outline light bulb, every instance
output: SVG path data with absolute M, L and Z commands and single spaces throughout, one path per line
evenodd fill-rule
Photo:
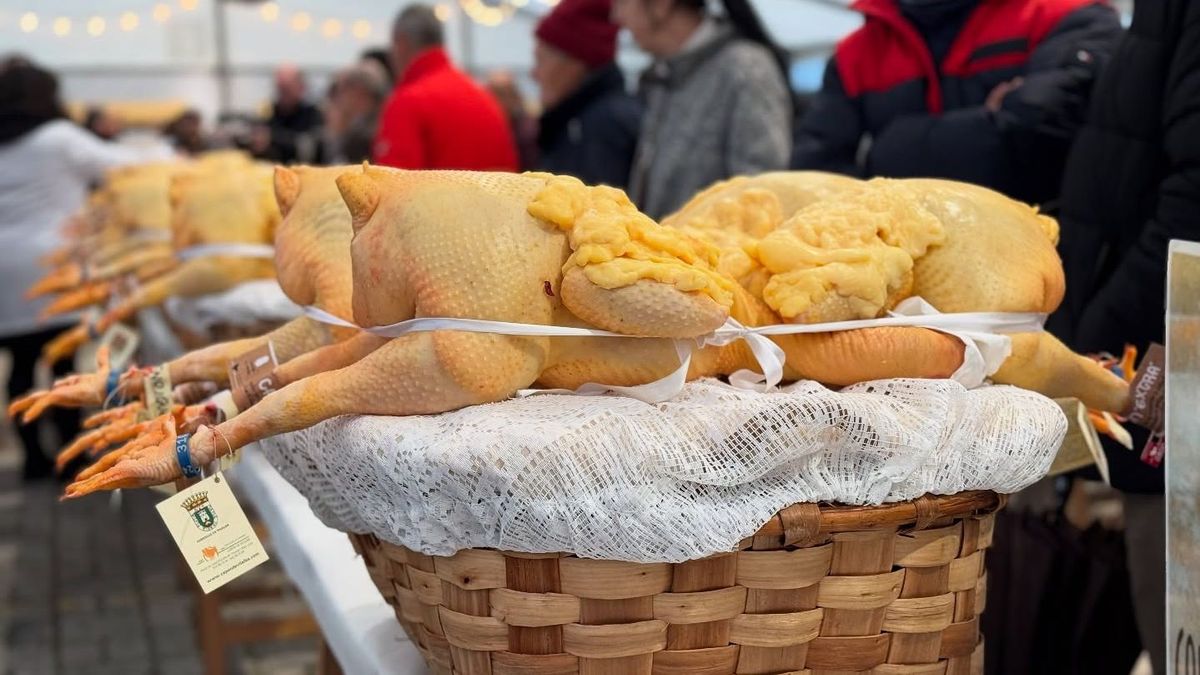
M 89 35 L 96 36 L 103 34 L 106 28 L 106 22 L 104 18 L 98 16 L 94 16 L 89 19 L 86 25 L 86 29 Z
M 36 30 L 39 24 L 38 16 L 32 12 L 26 12 L 20 17 L 19 26 L 23 32 L 30 33 Z
M 340 20 L 331 18 L 322 22 L 321 27 L 321 32 L 324 37 L 332 39 L 337 37 L 343 32 L 343 26 Z
M 66 17 L 60 17 L 55 19 L 52 25 L 52 29 L 55 35 L 62 37 L 67 36 L 71 30 L 71 20 Z
M 306 31 L 312 26 L 312 18 L 307 12 L 298 12 L 291 17 L 290 25 L 292 29 L 301 32 Z
M 274 2 L 267 2 L 260 7 L 260 14 L 263 20 L 270 22 L 273 22 L 277 20 L 279 16 L 279 5 Z
M 119 23 L 120 28 L 125 31 L 132 31 L 138 27 L 140 20 L 136 13 L 127 11 L 120 16 Z

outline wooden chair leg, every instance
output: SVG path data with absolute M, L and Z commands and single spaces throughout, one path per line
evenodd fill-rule
M 220 608 L 220 601 L 217 594 L 207 594 L 197 592 L 197 620 L 199 643 L 206 675 L 225 675 L 226 669 L 226 646 L 224 636 L 224 628 L 221 617 Z

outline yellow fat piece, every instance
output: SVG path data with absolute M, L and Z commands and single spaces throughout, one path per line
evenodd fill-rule
M 549 177 L 545 186 L 528 206 L 529 213 L 567 231 L 573 253 L 564 266 L 564 271 L 572 267 L 581 267 L 589 281 L 603 288 L 613 289 L 631 285 L 640 280 L 650 280 L 673 285 L 681 291 L 704 293 L 723 306 L 731 307 L 735 281 L 717 271 L 720 252 L 715 246 L 658 223 L 641 213 L 622 191 L 607 187 L 589 187 L 572 177 Z
M 752 253 L 773 275 L 763 291 L 763 299 L 786 319 L 797 317 L 832 294 L 842 297 L 856 315 L 848 318 L 872 318 L 887 308 L 888 298 L 911 283 L 914 260 L 945 240 L 944 228 L 937 217 L 922 207 L 916 194 L 905 186 L 889 181 L 873 181 L 861 189 L 804 208 L 760 241 Z

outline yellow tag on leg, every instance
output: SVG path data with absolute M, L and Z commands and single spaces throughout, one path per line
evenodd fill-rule
M 158 504 L 157 508 L 171 535 L 204 592 L 209 593 L 267 561 L 269 557 L 222 474 L 218 473 L 183 490 Z

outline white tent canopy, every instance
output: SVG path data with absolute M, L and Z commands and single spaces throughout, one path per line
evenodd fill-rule
M 67 99 L 79 102 L 176 99 L 189 103 L 211 120 L 221 106 L 222 89 L 218 75 L 220 33 L 216 0 L 0 0 L 0 41 L 5 50 L 24 54 L 62 73 Z M 258 111 L 270 95 L 269 73 L 280 63 L 295 63 L 309 72 L 318 93 L 331 73 L 355 60 L 364 48 L 385 45 L 392 17 L 406 3 L 389 0 L 338 2 L 331 0 L 278 0 L 274 2 L 241 1 L 223 2 L 228 60 L 228 109 Z M 499 25 L 486 25 L 496 14 L 492 0 L 436 0 L 446 18 L 448 46 L 454 59 L 478 75 L 501 67 L 520 75 L 529 95 L 535 92 L 525 76 L 531 67 L 534 24 L 549 9 L 544 0 L 507 0 L 509 14 Z M 838 0 L 753 0 L 778 42 L 799 53 L 820 55 L 861 21 Z M 623 35 L 620 62 L 633 73 L 646 62 Z M 814 69 L 798 67 L 797 80 L 811 83 Z

